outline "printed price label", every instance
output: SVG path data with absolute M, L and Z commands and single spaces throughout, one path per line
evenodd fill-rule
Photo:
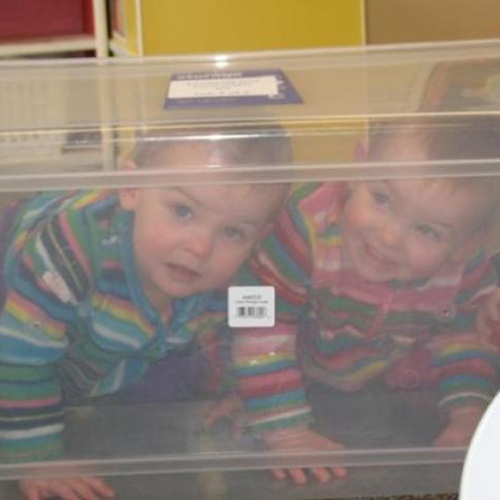
M 304 102 L 284 72 L 278 69 L 269 69 L 267 70 L 230 71 L 217 71 L 193 73 L 185 73 L 173 74 L 170 79 L 169 85 L 164 105 L 165 109 L 180 109 L 184 108 L 259 105 L 299 104 Z
M 270 97 L 278 95 L 278 84 L 274 76 L 262 76 L 258 77 L 234 79 L 235 78 L 218 78 L 194 80 L 179 80 L 171 82 L 168 94 L 168 99 L 202 98 L 235 96 L 233 97 L 246 96 L 268 96 Z
M 248 327 L 273 327 L 275 323 L 275 292 L 274 287 L 268 286 L 236 286 L 229 288 L 228 295 L 228 314 L 229 326 L 237 328 Z

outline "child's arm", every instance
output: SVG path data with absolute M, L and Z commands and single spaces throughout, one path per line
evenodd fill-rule
M 331 440 L 319 434 L 307 426 L 300 426 L 292 428 L 280 430 L 271 432 L 264 436 L 264 440 L 269 447 L 274 451 L 310 450 L 321 451 L 337 451 L 343 449 L 342 445 Z M 328 483 L 332 477 L 342 478 L 347 476 L 347 470 L 343 467 L 315 467 L 310 470 L 311 474 L 322 483 Z M 308 483 L 307 475 L 305 470 L 301 468 L 291 468 L 289 469 L 275 469 L 271 472 L 276 479 L 283 480 L 289 476 L 296 485 Z
M 299 331 L 298 323 L 307 310 L 314 265 L 313 250 L 319 225 L 327 223 L 325 211 L 334 201 L 334 194 L 321 188 L 317 191 L 322 198 L 311 200 L 309 194 L 315 194 L 314 187 L 305 184 L 295 191 L 287 210 L 283 210 L 276 222 L 274 232 L 264 240 L 260 250 L 253 262 L 248 275 L 243 274 L 242 285 L 264 284 L 276 287 L 278 323 L 272 328 L 246 328 L 234 330 L 233 356 L 240 394 L 244 403 L 250 426 L 272 450 L 298 449 L 319 450 L 337 450 L 341 446 L 308 428 L 313 416 L 306 399 L 303 377 L 296 350 L 296 342 Z M 303 469 L 278 469 L 273 472 L 274 476 L 281 479 L 289 475 L 295 483 L 302 484 L 307 480 Z M 333 475 L 341 478 L 346 473 L 343 468 L 328 469 L 320 467 L 312 470 L 313 475 L 325 483 Z
M 306 402 L 301 370 L 297 359 L 296 342 L 300 317 L 305 313 L 309 298 L 309 288 L 313 265 L 311 235 L 311 226 L 300 209 L 297 200 L 292 199 L 287 207 L 281 211 L 274 224 L 274 231 L 264 239 L 251 262 L 240 270 L 237 283 L 243 286 L 265 285 L 274 287 L 276 295 L 276 326 L 268 328 L 234 328 L 233 333 L 233 362 L 240 395 L 247 411 L 250 424 L 257 433 L 278 429 L 303 425 L 311 420 L 310 408 Z
M 20 253 L 13 259 L 7 272 L 8 292 L 0 319 L 0 461 L 17 462 L 59 458 L 62 453 L 63 408 L 60 383 L 55 363 L 65 355 L 68 342 L 66 335 L 68 325 L 76 315 L 75 306 L 75 276 L 80 276 L 80 283 L 87 277 L 75 260 L 69 260 L 71 245 L 67 244 L 61 235 L 70 232 L 59 217 L 49 223 L 35 236 L 27 238 Z M 59 234 L 59 240 L 55 241 L 54 234 Z M 82 295 L 86 291 L 80 286 Z M 73 277 L 73 283 L 68 282 Z
M 242 329 L 237 335 L 234 346 L 236 367 L 240 377 L 239 388 L 247 410 L 246 416 L 252 428 L 262 439 L 269 449 L 274 451 L 301 450 L 329 451 L 343 449 L 341 445 L 319 434 L 310 428 L 309 424 L 313 419 L 310 408 L 306 400 L 301 371 L 296 361 L 295 348 L 296 326 L 288 324 L 278 324 L 274 328 L 264 329 Z M 319 481 L 325 483 L 333 477 L 341 478 L 346 476 L 346 469 L 342 467 L 317 467 L 310 470 L 311 474 Z M 295 484 L 303 484 L 307 482 L 306 470 L 301 468 L 272 470 L 275 479 L 284 479 L 289 476 Z
M 244 403 L 250 425 L 255 432 L 263 434 L 277 430 L 306 425 L 312 421 L 311 411 L 306 399 L 302 373 L 297 361 L 295 351 L 296 325 L 280 323 L 272 328 L 239 329 L 235 336 L 233 349 L 236 374 L 238 378 L 238 391 Z
M 478 312 L 476 323 L 477 329 L 483 340 L 490 342 L 500 348 L 500 288 L 497 288 L 488 298 L 480 308 Z
M 478 310 L 496 288 L 496 275 L 490 263 L 480 255 L 476 255 L 465 269 L 461 287 L 458 291 L 456 302 L 456 316 L 449 329 L 434 336 L 430 343 L 430 348 L 433 355 L 433 367 L 437 372 L 441 398 L 439 406 L 447 422 L 444 429 L 435 441 L 435 445 L 462 446 L 467 445 L 483 412 L 497 391 L 499 383 L 498 360 L 498 352 L 492 345 L 483 341 L 476 329 L 476 318 Z
M 34 479 L 26 479 L 19 481 L 19 489 L 26 500 L 42 500 L 54 498 L 59 498 L 62 500 L 98 500 L 101 498 L 113 498 L 115 495 L 114 491 L 100 478 L 88 477 L 66 477 L 68 478 Z
M 451 410 L 448 416 L 448 422 L 445 427 L 434 441 L 434 445 L 438 447 L 459 447 L 466 446 L 469 442 L 484 412 L 484 406 L 471 404 L 471 405 L 461 407 Z

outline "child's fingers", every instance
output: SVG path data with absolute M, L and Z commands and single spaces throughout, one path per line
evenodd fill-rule
M 94 477 L 89 477 L 85 478 L 82 478 L 82 481 L 89 485 L 93 491 L 107 498 L 114 498 L 115 494 L 114 490 L 106 484 L 102 478 Z
M 274 469 L 271 471 L 274 478 L 278 480 L 282 480 L 286 479 L 286 473 L 284 469 Z
M 324 484 L 329 482 L 331 478 L 331 475 L 327 468 L 319 467 L 321 468 L 315 468 L 311 469 L 311 473 L 315 476 L 318 481 Z
M 345 447 L 339 443 L 335 442 L 311 429 L 307 427 L 296 427 L 298 428 L 284 429 L 267 434 L 265 438 L 267 443 L 272 449 L 285 451 L 290 450 L 310 449 L 339 451 Z M 312 474 L 316 479 L 322 483 L 328 483 L 333 477 L 342 478 L 347 475 L 347 470 L 343 467 L 317 467 L 315 468 L 292 468 L 284 470 L 280 469 L 273 471 L 274 477 L 278 479 L 284 479 L 288 473 L 294 483 L 299 485 L 307 483 L 307 474 Z
M 114 491 L 106 485 L 102 479 L 91 477 L 84 477 L 80 478 L 66 478 L 60 481 L 72 491 L 77 493 L 77 498 L 83 500 L 100 500 L 103 496 L 107 498 L 114 496 Z
M 44 500 L 56 496 L 63 500 L 100 500 L 101 497 L 110 498 L 114 497 L 114 492 L 101 478 L 87 477 L 80 478 L 76 477 L 59 478 L 32 480 L 22 480 L 19 484 L 19 489 L 27 500 Z
M 84 497 L 85 496 L 80 497 L 74 490 L 71 486 L 64 482 L 60 480 L 56 480 L 51 482 L 49 489 L 51 496 L 58 496 L 62 500 L 93 500 L 95 499 Z
M 313 474 L 321 483 L 325 483 L 329 482 L 332 477 L 339 478 L 343 478 L 347 476 L 347 469 L 343 467 L 336 467 L 329 470 L 326 468 L 316 468 L 311 470 Z
M 329 469 L 321 467 L 322 468 L 315 468 L 311 469 L 311 472 L 316 479 L 323 484 L 327 483 L 334 477 L 339 478 L 343 478 L 347 476 L 347 469 L 343 467 L 338 467 Z M 295 484 L 300 485 L 307 483 L 307 477 L 305 469 L 274 469 L 272 472 L 273 477 L 278 480 L 282 480 L 286 479 L 288 473 Z
M 303 469 L 297 468 L 291 468 L 293 469 L 288 469 L 288 472 L 293 482 L 298 485 L 303 485 L 307 483 L 307 478 L 306 473 Z
M 240 399 L 236 396 L 232 395 L 217 403 L 210 408 L 204 418 L 203 422 L 206 427 L 209 427 L 215 424 L 219 420 L 226 418 L 231 419 L 238 415 L 242 408 L 242 404 Z
M 46 485 L 47 480 L 36 480 L 27 479 L 19 481 L 19 489 L 22 494 L 26 500 L 42 500 L 51 496 L 51 494 Z
M 26 486 L 21 483 L 20 488 L 21 492 L 25 498 L 27 500 L 41 500 L 43 497 L 40 496 L 39 492 L 39 488 L 35 485 L 26 485 Z
M 347 477 L 348 473 L 346 468 L 344 467 L 334 467 L 336 468 L 332 468 L 333 475 L 337 478 L 343 478 Z
M 272 472 L 273 477 L 278 480 L 282 480 L 286 479 L 288 475 L 289 475 L 294 484 L 301 485 L 306 484 L 307 480 L 306 474 L 304 470 L 296 468 L 291 469 L 273 469 Z

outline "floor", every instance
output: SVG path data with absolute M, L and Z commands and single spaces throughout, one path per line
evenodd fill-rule
M 154 405 L 138 407 L 127 405 L 82 406 L 73 408 L 68 414 L 67 441 L 70 455 L 81 463 L 89 475 L 104 475 L 117 494 L 117 500 L 162 500 L 166 498 L 206 500 L 257 500 L 266 499 L 281 500 L 340 499 L 457 500 L 453 495 L 428 495 L 433 492 L 445 493 L 457 491 L 461 470 L 461 463 L 445 463 L 432 449 L 424 448 L 421 455 L 417 447 L 433 420 L 432 414 L 421 413 L 420 418 L 413 418 L 414 410 L 410 404 L 410 415 L 402 413 L 405 406 L 372 391 L 356 400 L 351 397 L 341 404 L 337 398 L 334 405 L 336 429 L 352 451 L 348 457 L 352 462 L 347 479 L 326 485 L 314 483 L 301 487 L 273 480 L 268 471 L 267 458 L 252 442 L 233 438 L 224 426 L 208 432 L 202 430 L 203 404 Z M 318 424 L 325 433 L 333 420 L 329 416 L 333 410 L 321 391 L 311 392 L 311 401 L 322 409 Z M 0 499 L 5 500 L 21 500 L 12 481 L 2 481 L 0 485 Z M 423 399 L 415 403 L 420 409 L 424 409 Z M 401 496 L 409 493 L 419 496 Z

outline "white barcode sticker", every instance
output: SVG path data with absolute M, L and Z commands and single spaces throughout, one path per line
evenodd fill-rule
M 229 288 L 228 295 L 228 314 L 229 326 L 237 328 L 246 327 L 273 327 L 275 323 L 275 291 L 273 286 L 235 286 Z
M 199 98 L 251 96 L 274 96 L 278 94 L 278 81 L 274 75 L 262 75 L 262 76 L 239 78 L 212 78 L 195 80 L 171 81 L 168 94 L 167 99 Z

